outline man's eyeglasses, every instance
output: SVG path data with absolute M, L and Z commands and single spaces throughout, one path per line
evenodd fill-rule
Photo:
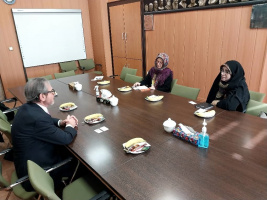
M 45 94 L 52 93 L 54 96 L 56 91 L 54 89 L 53 88 L 52 90 L 46 92 Z
M 221 69 L 220 72 L 221 73 L 230 74 L 232 73 L 228 70 Z

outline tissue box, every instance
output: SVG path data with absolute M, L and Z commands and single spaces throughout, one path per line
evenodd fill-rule
M 75 90 L 75 82 L 72 82 L 68 84 L 70 89 Z
M 195 131 L 190 127 L 186 127 L 189 129 L 190 129 L 190 133 L 186 133 L 182 130 L 181 126 L 177 125 L 179 126 L 177 127 L 173 130 L 173 134 L 174 136 L 186 141 L 192 144 L 197 146 L 198 145 L 199 135 L 198 137 L 199 133 Z

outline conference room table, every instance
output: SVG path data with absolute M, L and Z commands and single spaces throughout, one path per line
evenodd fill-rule
M 49 81 L 58 94 L 55 98 L 55 104 L 48 108 L 52 116 L 64 119 L 68 114 L 75 115 L 79 121 L 77 138 L 66 147 L 120 199 L 168 199 L 267 199 L 267 120 L 243 113 L 232 111 L 226 111 L 216 107 L 212 108 L 216 111 L 216 115 L 212 118 L 207 119 L 207 131 L 210 136 L 210 144 L 208 149 L 200 148 L 175 137 L 170 133 L 165 132 L 163 128 L 163 122 L 169 118 L 175 121 L 191 127 L 197 131 L 201 131 L 203 119 L 194 115 L 196 110 L 195 106 L 189 103 L 190 99 L 154 90 L 147 91 L 133 90 L 129 92 L 119 92 L 117 88 L 132 85 L 121 80 L 105 77 L 104 80 L 111 80 L 109 85 L 99 85 L 99 89 L 107 89 L 120 100 L 116 107 L 97 102 L 94 89 L 98 81 L 92 81 L 95 75 L 90 73 Z M 147 152 L 140 154 L 127 154 L 123 149 L 122 144 L 135 137 L 142 137 L 152 146 Z M 106 119 L 101 123 L 90 125 L 83 122 L 84 117 L 94 113 L 101 113 Z M 74 102 L 79 108 L 69 112 L 61 112 L 58 107 L 64 102 Z M 23 94 L 24 86 L 9 89 L 11 93 L 19 99 L 22 103 L 26 102 Z M 164 95 L 163 100 L 156 102 L 145 101 L 145 96 L 154 95 Z M 76 81 L 82 84 L 82 91 L 72 90 L 67 84 Z M 98 134 L 95 130 L 104 126 L 109 129 Z

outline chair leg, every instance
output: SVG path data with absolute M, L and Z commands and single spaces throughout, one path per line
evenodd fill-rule
M 80 163 L 79 159 L 78 162 L 73 175 L 69 183 L 71 183 L 73 180 L 75 176 L 77 171 L 80 164 Z
M 5 200 L 8 200 L 10 196 L 12 191 L 10 190 L 9 192 L 8 190 L 8 194 Z

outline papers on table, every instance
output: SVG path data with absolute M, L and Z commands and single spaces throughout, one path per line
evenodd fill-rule
M 90 80 L 93 81 L 102 80 L 104 76 L 97 76 L 93 79 Z
M 102 127 L 101 127 L 98 129 L 93 130 L 97 133 L 101 133 L 110 129 L 104 126 Z
M 148 87 L 146 86 L 136 86 L 138 87 L 133 87 L 134 90 L 139 90 L 148 89 Z

